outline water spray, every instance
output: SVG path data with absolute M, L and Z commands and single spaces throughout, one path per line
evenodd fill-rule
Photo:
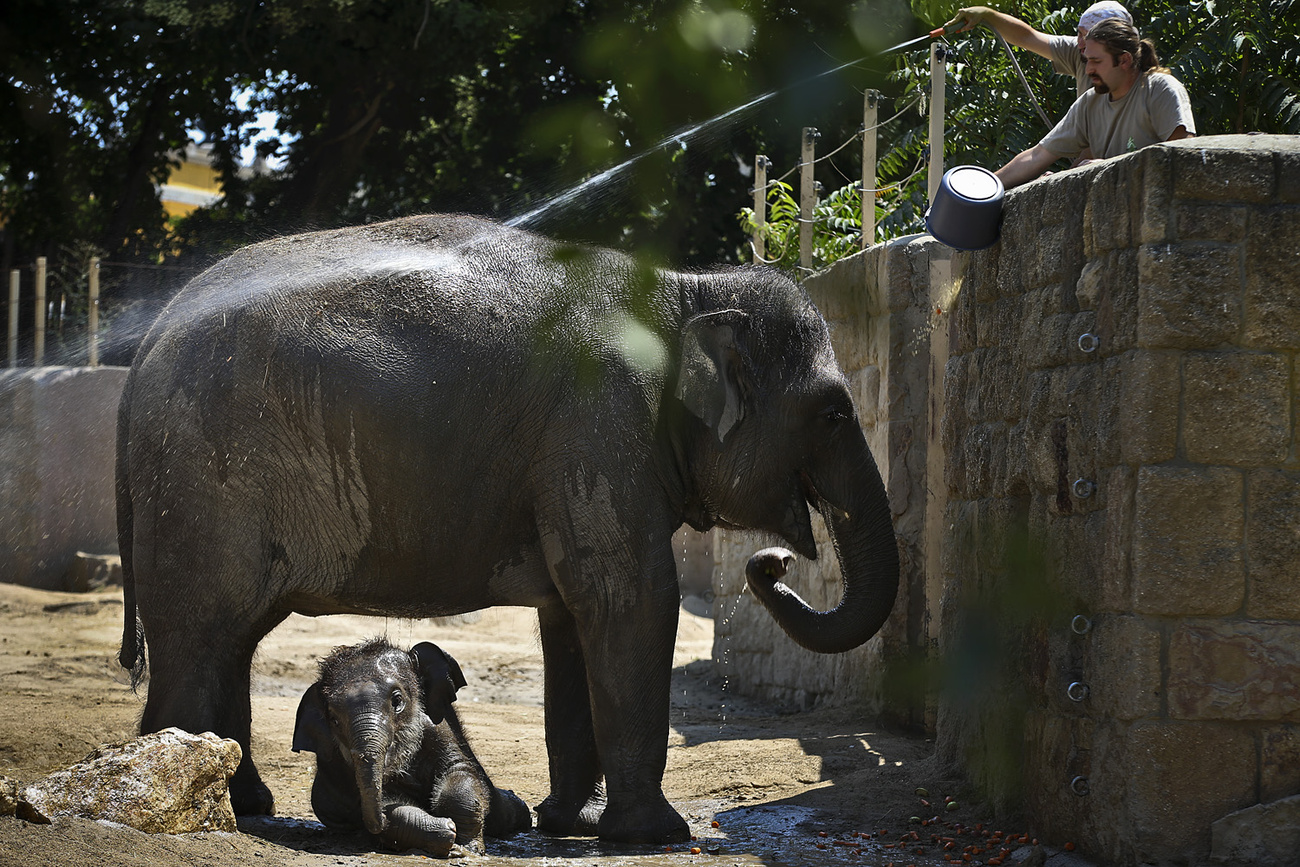
M 609 182 L 621 175 L 645 157 L 672 146 L 685 149 L 689 137 L 754 108 L 779 94 L 841 71 L 860 62 L 857 58 L 803 79 L 785 87 L 772 90 L 735 108 L 702 122 L 681 129 L 667 136 L 651 147 L 615 166 L 590 177 L 558 196 L 533 209 L 506 221 L 509 226 L 526 228 L 535 224 L 551 211 L 575 200 L 586 191 Z M 926 34 L 878 52 L 877 56 L 895 53 L 915 44 L 956 32 L 959 26 L 950 24 L 935 29 Z

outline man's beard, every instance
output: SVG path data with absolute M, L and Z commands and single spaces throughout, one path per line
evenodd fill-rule
M 1108 94 L 1110 90 L 1109 86 L 1104 81 L 1097 79 L 1093 85 L 1096 92 L 1100 94 Z

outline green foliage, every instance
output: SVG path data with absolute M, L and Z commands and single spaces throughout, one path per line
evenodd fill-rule
M 813 235 L 812 256 L 814 268 L 822 267 L 861 249 L 862 207 L 860 185 L 850 184 L 837 190 L 818 202 L 813 213 Z M 768 214 L 761 232 L 765 247 L 764 261 L 793 272 L 799 267 L 801 210 L 790 185 L 782 181 L 770 182 L 767 196 Z M 744 208 L 740 214 L 741 227 L 751 238 L 758 228 L 753 208 Z

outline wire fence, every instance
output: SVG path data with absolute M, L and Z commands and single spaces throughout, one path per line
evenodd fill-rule
M 767 229 L 770 194 L 797 173 L 799 177 L 797 222 L 799 247 L 798 272 L 805 274 L 813 271 L 813 238 L 818 225 L 817 211 L 821 185 L 814 179 L 813 170 L 817 164 L 829 161 L 859 140 L 862 144 L 861 175 L 855 186 L 861 197 L 859 248 L 865 249 L 876 241 L 876 200 L 883 194 L 906 187 L 924 172 L 929 172 L 927 201 L 932 201 L 943 173 L 944 88 L 948 50 L 943 44 L 935 43 L 931 51 L 931 82 L 929 106 L 929 148 L 921 153 L 911 171 L 902 178 L 883 185 L 878 184 L 877 131 L 920 105 L 921 95 L 909 101 L 891 117 L 883 121 L 878 120 L 879 92 L 869 89 L 864 95 L 863 123 L 859 131 L 828 152 L 818 156 L 816 151 L 820 133 L 813 127 L 804 127 L 800 161 L 779 177 L 768 179 L 771 161 L 763 153 L 755 156 L 755 181 L 752 191 L 753 230 L 749 242 L 754 263 L 775 264 L 784 260 L 787 251 L 784 247 L 774 256 L 769 256 L 768 243 L 772 235 Z

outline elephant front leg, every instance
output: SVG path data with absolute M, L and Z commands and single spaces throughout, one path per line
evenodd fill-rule
M 606 802 L 602 781 L 603 776 L 593 728 L 586 666 L 574 618 L 559 601 L 539 609 L 539 623 L 544 662 L 545 730 L 549 761 L 551 792 L 536 809 L 539 831 L 563 836 L 595 836 Z
M 668 580 L 659 580 L 655 589 L 639 594 L 633 605 L 615 616 L 595 619 L 585 630 L 589 691 L 592 697 L 592 717 L 597 746 L 606 779 L 607 804 L 598 826 L 600 839 L 638 843 L 669 843 L 690 840 L 689 826 L 663 795 L 662 781 L 665 768 L 669 725 L 669 697 L 673 649 L 676 636 L 680 595 L 670 564 Z

